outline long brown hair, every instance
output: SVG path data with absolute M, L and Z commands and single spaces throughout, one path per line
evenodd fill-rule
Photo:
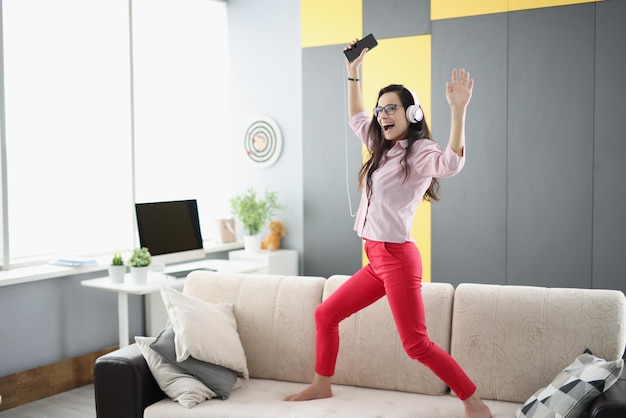
M 372 179 L 373 173 L 379 168 L 382 157 L 386 154 L 387 150 L 393 146 L 393 142 L 385 140 L 382 132 L 382 128 L 375 116 L 373 116 L 368 133 L 369 142 L 368 147 L 369 157 L 362 166 L 359 172 L 360 186 L 367 184 L 368 198 L 371 193 Z M 407 137 L 408 143 L 405 154 L 401 162 L 404 173 L 404 182 L 408 179 L 410 172 L 407 161 L 412 149 L 414 143 L 419 140 L 432 140 L 432 135 L 424 117 L 422 120 L 416 123 L 410 123 Z M 392 84 L 380 90 L 378 95 L 377 104 L 378 106 L 378 99 L 384 94 L 390 92 L 395 92 L 399 97 L 403 107 L 406 109 L 415 102 L 411 92 L 402 85 Z M 431 183 L 423 198 L 428 201 L 438 201 L 439 181 L 434 177 Z

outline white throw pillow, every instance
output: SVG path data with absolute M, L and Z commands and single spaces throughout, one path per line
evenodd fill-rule
M 208 303 L 197 298 L 182 293 L 168 286 L 162 286 L 161 293 L 164 303 L 175 334 L 176 361 L 181 362 L 191 356 L 199 360 L 228 368 L 237 372 L 247 380 L 249 376 L 245 354 L 237 330 L 237 324 L 232 305 L 223 303 L 216 304 Z
M 620 376 L 625 362 L 621 359 L 614 361 L 608 361 L 594 356 L 588 351 L 576 358 L 574 362 L 558 374 L 550 384 L 533 394 L 516 413 L 516 418 L 577 418 L 582 416 L 593 400 L 612 386 Z
M 150 370 L 159 386 L 167 396 L 186 408 L 191 408 L 198 404 L 216 396 L 216 394 L 198 380 L 190 375 L 183 373 L 179 370 L 167 362 L 149 346 L 157 339 L 152 337 L 135 337 L 135 340 L 147 363 Z

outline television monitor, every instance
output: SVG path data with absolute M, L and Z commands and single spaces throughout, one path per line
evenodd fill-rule
M 135 203 L 138 232 L 141 247 L 147 247 L 153 257 L 153 263 L 162 265 L 202 259 L 206 256 L 203 246 L 196 199 L 186 200 L 142 203 Z

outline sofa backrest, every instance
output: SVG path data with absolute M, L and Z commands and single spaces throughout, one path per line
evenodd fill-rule
M 621 359 L 626 343 L 626 298 L 621 291 L 592 289 L 571 289 L 473 284 L 460 284 L 456 290 L 448 283 L 423 283 L 422 289 L 429 335 L 434 342 L 452 355 L 475 383 L 482 398 L 522 403 L 537 390 L 545 386 L 563 369 L 587 348 L 596 356 L 609 360 Z M 315 360 L 315 334 L 314 311 L 317 306 L 350 277 L 339 275 L 328 278 L 314 277 L 223 273 L 197 271 L 189 274 L 183 292 L 211 303 L 233 303 L 240 337 L 245 351 L 250 377 L 309 383 L 313 377 Z M 429 369 L 407 356 L 400 341 L 387 301 L 385 297 L 340 323 L 340 349 L 333 383 L 435 395 L 443 394 L 449 389 Z
M 315 350 L 315 334 L 314 309 L 321 301 L 325 279 L 320 277 L 304 277 L 269 275 L 224 273 L 196 271 L 189 274 L 184 286 L 184 293 L 211 303 L 233 303 L 240 337 L 246 356 L 250 377 L 309 383 L 314 375 Z
M 447 391 L 447 386 L 427 368 L 417 361 L 409 358 L 402 346 L 386 297 L 385 297 L 341 322 L 340 327 L 340 348 L 333 383 L 435 395 L 440 395 Z M 450 346 L 450 331 L 454 289 L 452 285 L 443 283 L 423 283 L 422 290 L 425 307 L 427 327 L 430 338 L 444 350 L 449 351 Z M 336 274 L 328 279 L 324 291 L 324 300 L 350 277 Z
M 626 299 L 623 293 L 615 290 L 550 288 L 506 285 L 462 284 L 456 288 L 453 312 L 451 354 L 476 384 L 482 398 L 516 402 L 523 402 L 539 389 L 551 382 L 556 375 L 587 349 L 597 356 L 609 360 L 617 360 L 623 356 L 626 340 L 625 325 Z

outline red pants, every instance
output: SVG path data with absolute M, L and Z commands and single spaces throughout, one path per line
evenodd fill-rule
M 338 324 L 344 319 L 364 308 L 386 295 L 404 348 L 410 357 L 419 361 L 429 368 L 463 400 L 472 395 L 476 389 L 474 384 L 450 355 L 432 342 L 427 333 L 421 289 L 422 266 L 420 253 L 414 243 L 408 242 L 401 244 L 366 241 L 365 248 L 370 263 L 355 274 L 326 300 L 316 308 L 315 314 L 316 328 L 316 372 L 326 377 L 334 374 L 339 345 Z

